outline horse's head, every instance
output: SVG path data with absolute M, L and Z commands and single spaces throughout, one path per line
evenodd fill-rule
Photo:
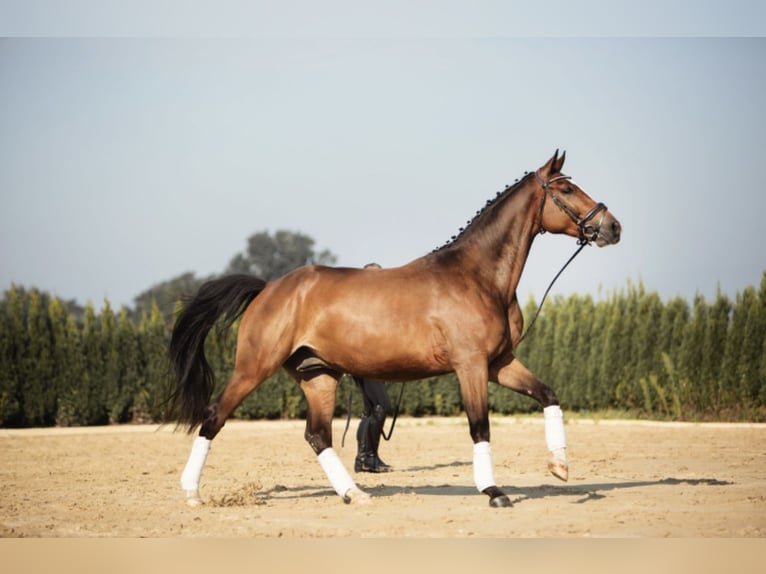
M 535 173 L 536 182 L 542 189 L 542 197 L 539 210 L 539 220 L 540 232 L 563 233 L 577 238 L 582 243 L 594 242 L 601 247 L 619 242 L 621 233 L 621 225 L 603 203 L 597 203 L 567 176 L 561 172 L 565 159 L 565 152 L 558 156 L 558 149 L 553 157 Z M 547 202 L 548 197 L 553 201 Z

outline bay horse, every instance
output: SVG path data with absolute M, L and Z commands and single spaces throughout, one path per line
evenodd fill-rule
M 347 503 L 369 503 L 370 495 L 359 489 L 333 448 L 332 423 L 338 380 L 345 373 L 386 381 L 407 381 L 456 372 L 473 444 L 473 475 L 478 491 L 487 495 L 491 507 L 511 506 L 511 502 L 495 483 L 489 441 L 488 380 L 538 400 L 543 409 L 550 473 L 567 481 L 568 471 L 563 415 L 555 392 L 534 375 L 513 355 L 522 334 L 523 320 L 516 289 L 535 236 L 546 231 L 576 237 L 581 245 L 594 243 L 600 247 L 619 242 L 622 226 L 603 204 L 594 201 L 562 171 L 566 154 L 556 152 L 545 164 L 496 195 L 451 242 L 398 268 L 366 269 L 303 266 L 271 282 L 247 275 L 227 276 L 207 282 L 178 314 L 169 348 L 177 380 L 170 402 L 178 425 L 186 425 L 190 433 L 199 428 L 180 481 L 189 505 L 200 505 L 199 482 L 211 442 L 243 399 L 282 366 L 298 382 L 307 402 L 306 438 L 334 490 Z M 204 354 L 205 337 L 220 318 L 232 322 L 239 317 L 235 366 L 229 382 L 213 403 L 214 380 Z

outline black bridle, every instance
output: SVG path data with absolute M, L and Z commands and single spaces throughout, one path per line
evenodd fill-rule
M 517 342 L 516 347 L 527 337 L 539 315 L 545 301 L 551 289 L 558 278 L 584 247 L 597 239 L 607 210 L 606 204 L 599 202 L 582 217 L 581 217 L 555 193 L 550 189 L 550 184 L 562 180 L 570 180 L 571 176 L 559 175 L 545 182 L 538 172 L 534 173 L 544 191 L 538 212 L 539 224 L 539 233 L 544 234 L 545 230 L 542 226 L 542 214 L 546 198 L 549 194 L 556 205 L 577 225 L 579 233 L 578 248 L 562 267 L 550 283 L 543 296 L 534 316 Z M 595 226 L 589 223 L 599 212 L 603 212 Z
M 546 198 L 549 195 L 556 205 L 577 225 L 579 234 L 578 244 L 582 245 L 591 243 L 597 239 L 607 210 L 606 204 L 599 202 L 585 214 L 581 217 L 551 189 L 550 185 L 556 181 L 572 179 L 570 176 L 560 175 L 546 181 L 540 176 L 539 171 L 535 171 L 535 175 L 544 192 L 539 209 L 539 231 L 542 235 L 545 231 L 542 225 L 542 214 Z M 598 221 L 594 226 L 591 222 L 596 216 L 600 212 L 602 212 Z

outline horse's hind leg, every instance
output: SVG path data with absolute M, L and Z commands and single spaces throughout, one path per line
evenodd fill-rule
M 204 504 L 199 492 L 199 486 L 202 472 L 209 452 L 212 439 L 218 434 L 228 418 L 247 395 L 255 389 L 266 377 L 262 374 L 254 375 L 236 369 L 229 382 L 215 403 L 209 405 L 207 416 L 200 428 L 199 434 L 193 442 L 190 454 L 181 477 L 181 485 L 186 497 L 187 505 L 196 506 Z
M 306 398 L 308 410 L 305 433 L 305 438 L 314 451 L 322 468 L 336 493 L 347 503 L 363 504 L 370 501 L 369 495 L 358 488 L 332 446 L 332 420 L 335 404 L 335 396 L 337 384 L 337 376 L 324 372 L 308 377 L 304 374 L 300 375 L 293 370 L 287 369 L 299 383 Z
M 543 407 L 546 443 L 551 456 L 548 463 L 548 469 L 555 476 L 564 481 L 568 480 L 568 465 L 566 453 L 567 446 L 562 412 L 555 392 L 541 381 L 515 357 L 511 355 L 499 358 L 490 365 L 489 379 L 518 393 L 535 398 Z

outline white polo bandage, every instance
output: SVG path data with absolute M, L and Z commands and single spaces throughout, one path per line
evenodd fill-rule
M 553 405 L 544 408 L 545 435 L 548 451 L 553 452 L 566 448 L 566 441 L 563 418 L 563 414 L 559 405 Z
M 193 443 L 191 452 L 181 477 L 181 482 L 182 488 L 186 491 L 198 491 L 201 474 L 209 452 L 211 441 L 204 437 L 198 436 Z
M 318 460 L 334 489 L 339 496 L 344 497 L 349 490 L 356 488 L 356 484 L 351 477 L 337 454 L 332 447 L 328 447 L 318 455 Z
M 475 443 L 473 447 L 473 465 L 474 481 L 479 492 L 483 492 L 486 488 L 496 485 L 493 473 L 490 442 L 481 442 Z

